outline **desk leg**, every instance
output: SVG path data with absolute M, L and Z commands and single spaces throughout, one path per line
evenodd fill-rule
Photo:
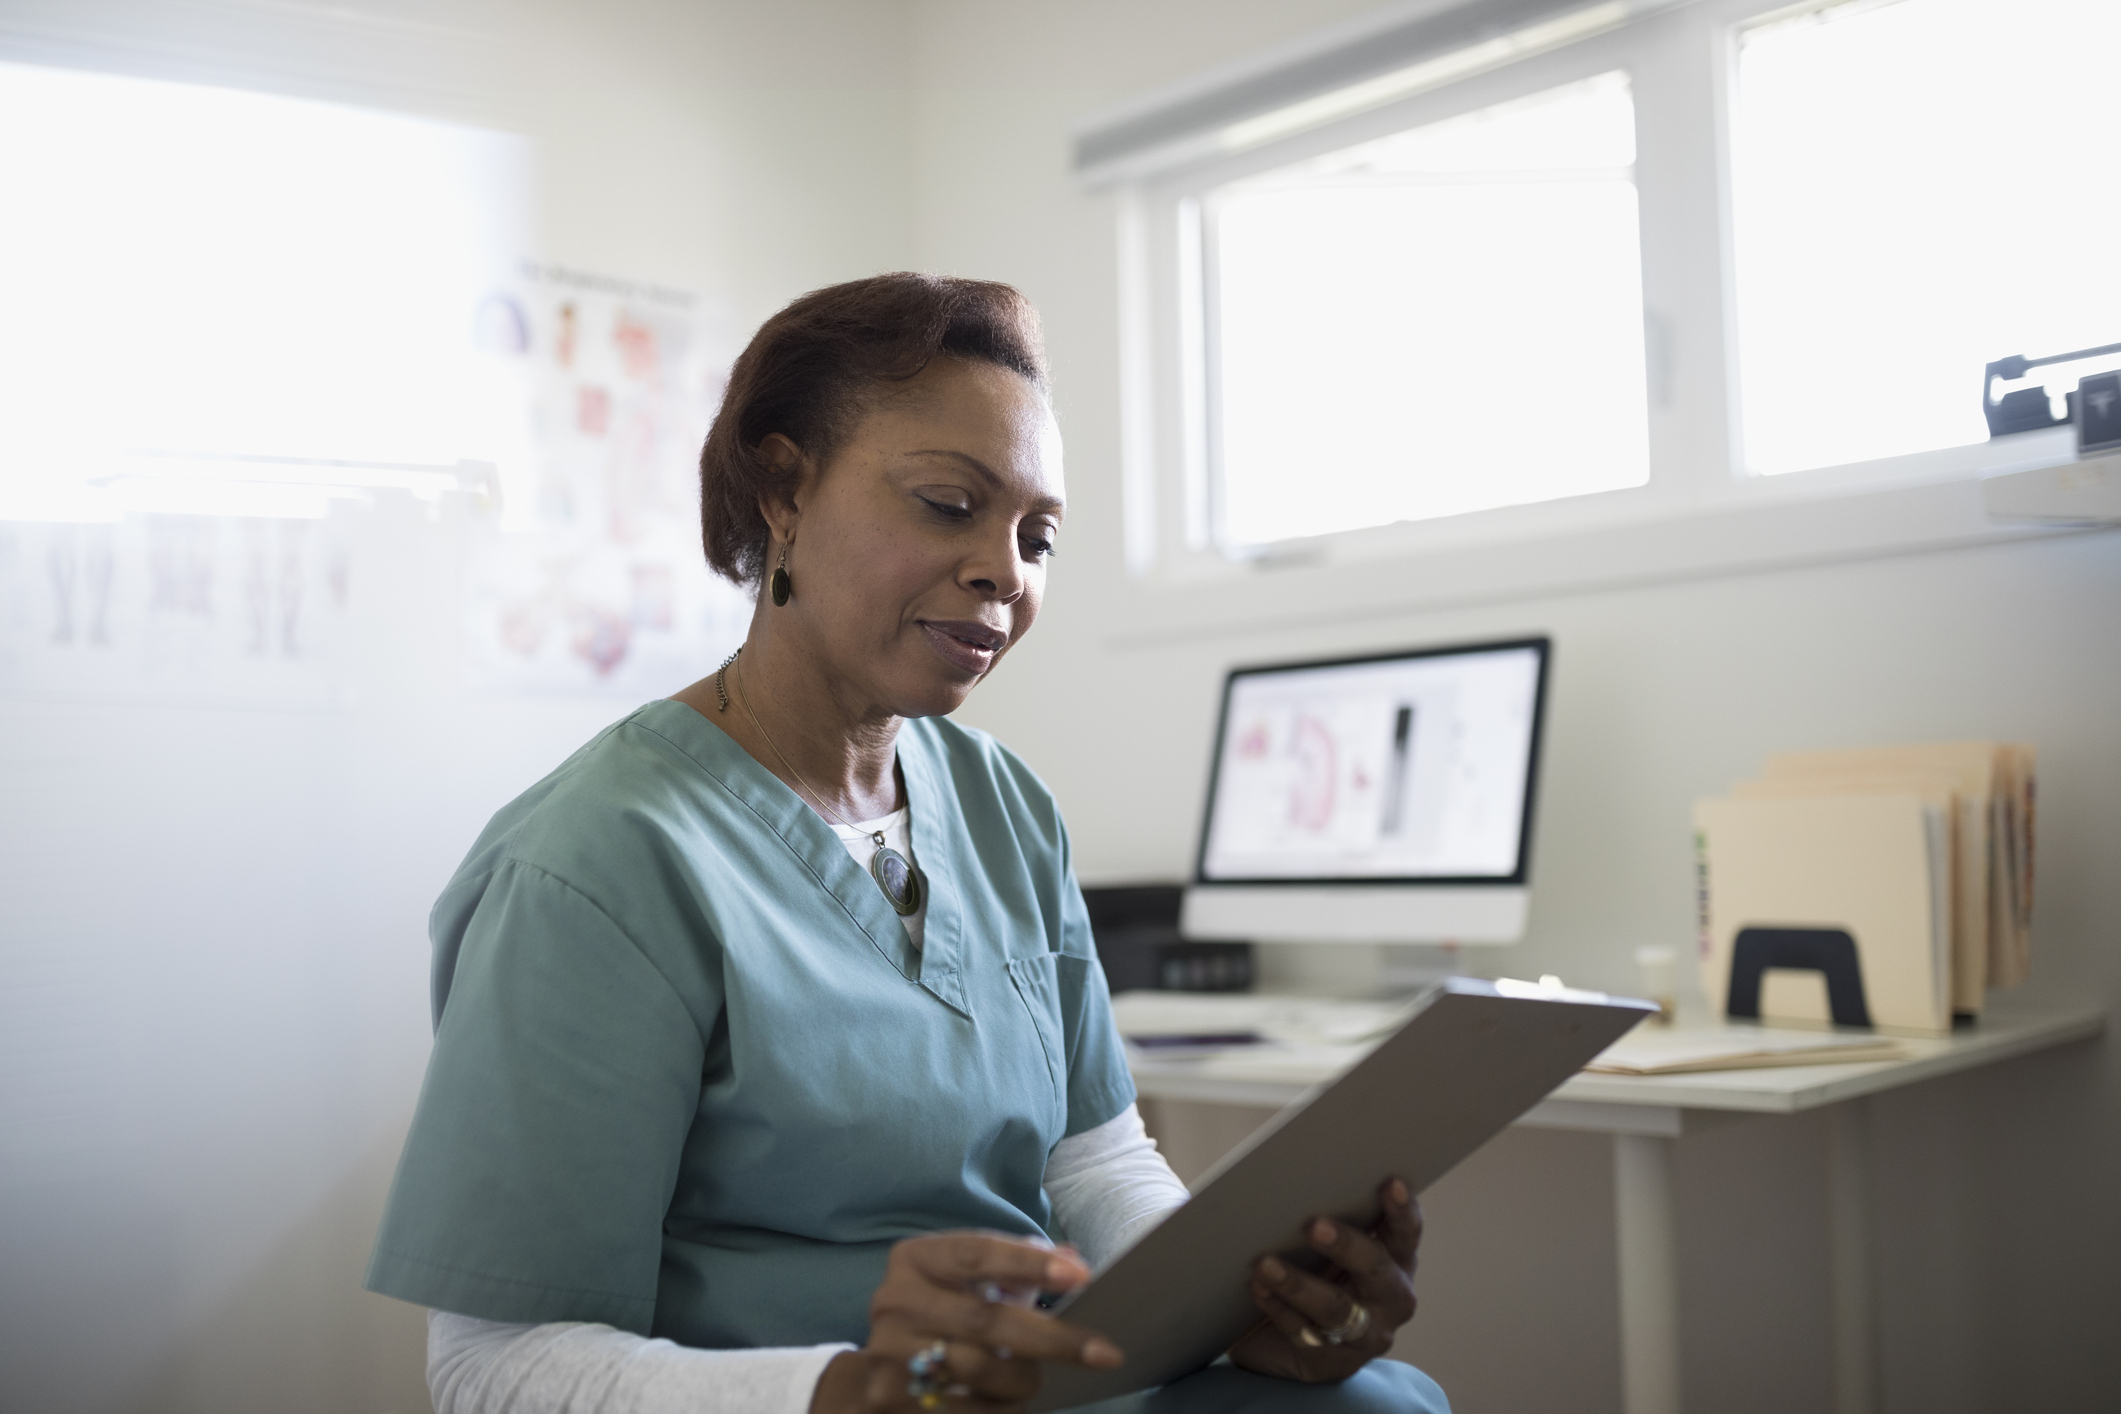
M 1835 1414 L 1872 1414 L 1878 1405 L 1876 1306 L 1872 1262 L 1869 1108 L 1866 1100 L 1856 1098 L 1827 1108 L 1828 1142 L 1829 1254 L 1834 1346 Z
M 1673 1139 L 1619 1133 L 1614 1137 L 1623 1409 L 1626 1414 L 1679 1414 L 1681 1406 Z

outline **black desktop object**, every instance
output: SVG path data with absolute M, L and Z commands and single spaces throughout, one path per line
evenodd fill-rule
M 1183 886 L 1175 883 L 1084 888 L 1095 943 L 1111 992 L 1154 990 L 1205 992 L 1248 991 L 1254 979 L 1253 949 L 1250 943 L 1189 941 L 1182 938 L 1178 929 Z

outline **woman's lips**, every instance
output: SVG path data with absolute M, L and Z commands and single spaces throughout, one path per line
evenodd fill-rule
M 940 654 L 953 665 L 970 674 L 983 674 L 990 668 L 999 650 L 1006 645 L 1007 636 L 999 630 L 984 624 L 966 621 L 921 621 L 921 625 Z

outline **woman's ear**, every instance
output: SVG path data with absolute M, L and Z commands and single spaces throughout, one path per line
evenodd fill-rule
M 759 494 L 758 508 L 775 541 L 782 544 L 793 544 L 802 502 L 805 498 L 812 470 L 808 459 L 790 438 L 780 433 L 772 433 L 762 440 L 758 448 L 759 455 L 775 473 L 774 482 Z

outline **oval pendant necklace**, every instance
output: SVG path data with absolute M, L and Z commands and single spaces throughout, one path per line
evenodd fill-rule
M 765 731 L 739 681 L 737 695 L 762 738 L 791 775 L 823 813 L 842 827 L 869 835 L 875 846 L 868 870 L 897 915 L 909 916 L 921 910 L 925 894 L 925 878 L 907 857 L 889 845 L 883 830 L 863 830 L 840 817 L 800 774 Z M 719 710 L 727 710 L 725 675 L 742 651 L 741 647 L 726 660 L 715 673 Z
M 876 848 L 868 868 L 887 899 L 899 915 L 908 916 L 920 911 L 924 896 L 924 880 L 907 858 L 887 843 L 885 834 L 880 830 L 870 832 Z

